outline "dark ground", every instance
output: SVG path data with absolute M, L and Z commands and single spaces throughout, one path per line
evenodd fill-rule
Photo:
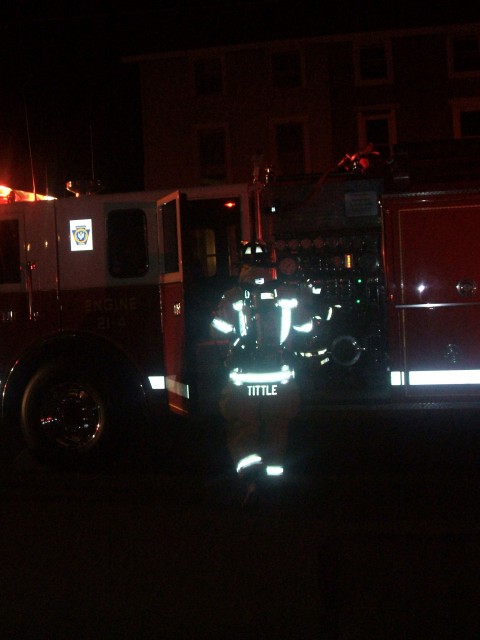
M 290 450 L 294 486 L 259 511 L 245 512 L 228 502 L 225 488 L 225 458 L 219 430 L 192 424 L 179 426 L 176 446 L 167 457 L 155 445 L 141 455 L 139 464 L 124 463 L 99 473 L 60 472 L 39 466 L 17 445 L 3 448 L 0 497 L 0 634 L 2 638 L 61 639 L 257 639 L 444 639 L 480 639 L 480 550 L 479 473 L 480 433 L 474 414 L 327 414 L 317 423 L 298 422 L 293 426 Z

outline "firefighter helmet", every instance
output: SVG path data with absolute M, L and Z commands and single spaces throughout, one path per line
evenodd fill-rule
M 264 264 L 269 261 L 270 257 L 267 247 L 263 242 L 255 241 L 251 241 L 249 242 L 242 242 L 241 252 L 242 256 L 242 262 L 247 263 L 251 263 Z

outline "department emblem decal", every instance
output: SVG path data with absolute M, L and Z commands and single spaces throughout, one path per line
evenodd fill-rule
M 74 240 L 77 245 L 86 245 L 88 242 L 90 231 L 86 226 L 80 226 L 75 228 L 72 232 Z
M 93 250 L 93 236 L 92 219 L 78 219 L 76 220 L 70 220 L 70 251 L 89 251 Z

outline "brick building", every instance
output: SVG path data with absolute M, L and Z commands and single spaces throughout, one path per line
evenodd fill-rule
M 125 61 L 138 64 L 141 82 L 144 147 L 144 180 L 146 189 L 251 181 L 255 153 L 278 174 L 291 176 L 306 173 L 321 173 L 330 168 L 346 153 L 351 153 L 371 142 L 386 157 L 392 156 L 394 144 L 438 140 L 469 139 L 480 137 L 480 23 L 320 36 L 130 56 Z

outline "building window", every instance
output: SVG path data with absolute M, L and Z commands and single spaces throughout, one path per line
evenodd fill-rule
M 226 144 L 226 132 L 224 128 L 215 128 L 213 129 L 202 129 L 197 132 L 197 136 L 199 167 L 200 178 L 203 183 L 223 183 L 227 181 Z
M 10 220 L 5 220 L 0 222 L 0 284 L 17 283 L 21 283 L 20 252 L 19 221 L 15 219 Z
M 452 37 L 449 41 L 448 53 L 449 69 L 450 76 L 468 76 L 480 74 L 480 41 L 478 35 L 472 33 Z
M 272 53 L 271 58 L 271 63 L 272 83 L 274 87 L 281 88 L 297 88 L 302 86 L 302 66 L 300 53 L 297 51 L 282 51 Z
M 275 128 L 275 136 L 276 156 L 277 162 L 276 171 L 282 175 L 301 175 L 306 173 L 304 124 L 301 122 L 289 122 L 277 124 Z
M 378 41 L 370 43 L 356 43 L 354 47 L 354 57 L 355 79 L 356 85 L 372 85 L 390 83 L 393 81 L 393 70 L 391 49 L 391 45 L 390 41 Z
M 476 138 L 480 137 L 480 98 L 471 98 L 467 99 L 461 99 L 453 101 L 452 107 L 454 138 L 458 139 L 471 138 Z
M 470 111 L 465 111 L 460 114 L 460 120 L 461 136 L 462 138 L 469 137 L 476 137 L 480 136 L 480 110 L 474 110 Z
M 107 247 L 109 274 L 117 278 L 130 278 L 143 276 L 148 270 L 147 224 L 144 211 L 139 209 L 110 210 L 107 217 Z
M 197 60 L 194 67 L 195 83 L 195 92 L 197 96 L 217 95 L 223 93 L 223 71 L 221 58 L 212 58 L 210 59 L 205 59 Z
M 396 143 L 396 124 L 395 111 L 393 108 L 383 111 L 363 111 L 358 113 L 358 123 L 359 147 L 364 149 L 367 145 L 372 144 L 375 151 L 379 152 L 385 161 L 393 156 L 393 148 Z

